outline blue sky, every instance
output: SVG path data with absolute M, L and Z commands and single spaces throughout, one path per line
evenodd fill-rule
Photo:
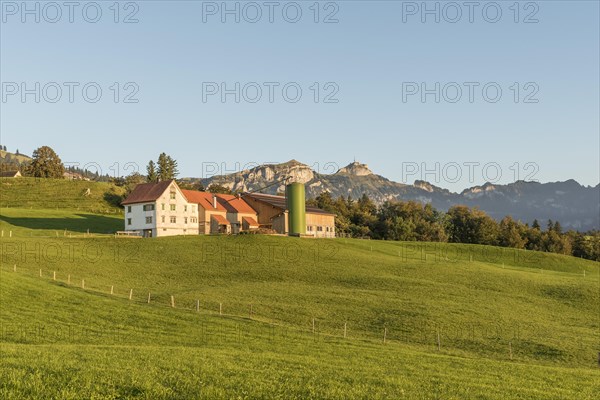
M 240 6 L 240 23 L 231 14 L 221 21 L 222 2 L 168 1 L 122 2 L 117 24 L 112 1 L 98 3 L 103 15 L 93 24 L 96 8 L 80 2 L 69 23 L 68 9 L 63 7 L 60 19 L 47 2 L 39 2 L 40 23 L 21 9 L 21 2 L 2 2 L 0 75 L 2 80 L 1 141 L 10 150 L 30 153 L 40 145 L 51 145 L 67 163 L 96 163 L 108 174 L 131 172 L 125 167 L 138 164 L 142 173 L 148 161 L 164 151 L 179 161 L 181 176 L 203 176 L 217 164 L 222 172 L 231 172 L 240 166 L 297 159 L 327 173 L 356 159 L 369 165 L 373 171 L 390 179 L 409 183 L 422 178 L 455 191 L 490 180 L 501 184 L 525 178 L 546 182 L 573 179 L 590 186 L 599 182 L 599 9 L 597 1 L 558 1 L 520 2 L 517 18 L 513 2 L 478 2 L 470 22 L 467 8 L 458 3 L 463 16 L 453 23 L 457 11 L 443 2 L 427 2 L 429 8 L 440 7 L 440 23 L 433 14 L 422 15 L 421 2 L 375 1 L 319 2 L 319 22 L 315 24 L 315 2 L 276 2 L 272 24 L 265 3 L 227 2 L 228 7 Z M 232 89 L 240 82 L 240 101 L 236 104 L 234 95 L 207 94 L 213 83 Z M 101 87 L 102 95 L 96 104 L 84 99 L 82 86 Z M 433 90 L 439 82 L 439 103 L 433 93 L 420 98 L 421 85 Z M 136 90 L 137 103 L 124 103 L 125 95 Z M 75 82 L 72 104 L 64 82 Z M 255 17 L 256 3 L 263 14 L 256 24 L 248 21 Z M 265 82 L 272 82 L 274 97 L 270 103 Z M 337 90 L 335 103 L 325 102 L 325 96 Z M 137 23 L 124 23 L 123 18 L 133 12 Z M 473 102 L 469 101 L 467 82 L 473 82 Z M 257 85 L 262 89 L 262 98 L 253 104 Z M 34 92 L 21 99 L 22 84 Z M 291 90 L 286 101 L 281 89 L 286 83 Z M 57 97 L 54 81 L 63 92 L 55 103 L 49 102 Z M 291 102 L 298 87 L 303 91 L 297 102 Z M 324 23 L 325 16 L 332 14 L 337 23 Z M 292 21 L 298 8 L 303 12 L 298 22 Z M 463 95 L 455 102 L 457 85 Z M 115 81 L 120 93 L 115 104 Z M 495 96 L 496 87 L 502 90 L 500 98 Z

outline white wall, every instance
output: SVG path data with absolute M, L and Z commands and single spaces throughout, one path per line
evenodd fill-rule
M 198 234 L 198 224 L 191 221 L 192 216 L 198 219 L 198 209 L 197 205 L 188 203 L 183 195 L 176 185 L 172 184 L 165 191 L 155 202 L 125 205 L 125 231 L 137 230 L 142 231 L 146 229 L 153 229 L 152 237 L 157 237 L 179 235 L 194 235 Z M 144 204 L 154 204 L 156 210 L 152 211 L 143 211 Z M 152 224 L 146 224 L 146 217 L 152 217 Z M 175 190 L 175 199 L 171 199 L 171 191 Z M 128 226 L 127 221 L 128 217 L 132 219 L 132 224 Z M 176 223 L 171 223 L 171 217 L 175 217 Z M 175 211 L 171 211 L 171 205 L 175 205 Z M 128 212 L 128 207 L 131 207 L 131 212 Z M 164 222 L 161 221 L 164 215 Z

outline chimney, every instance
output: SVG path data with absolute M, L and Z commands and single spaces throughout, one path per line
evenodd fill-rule
M 213 208 L 215 208 L 216 210 L 217 206 L 217 197 L 214 193 L 213 196 Z

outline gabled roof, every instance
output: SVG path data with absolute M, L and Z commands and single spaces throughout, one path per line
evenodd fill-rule
M 246 202 L 241 198 L 237 196 L 233 195 L 225 194 L 217 194 L 218 201 L 228 212 L 233 213 L 243 213 L 256 214 L 256 211 Z
M 182 192 L 188 201 L 188 202 L 198 204 L 206 210 L 219 211 L 227 211 L 225 207 L 217 200 L 217 208 L 213 208 L 213 194 L 208 192 L 203 192 L 192 190 L 182 190 Z
M 156 183 L 149 183 L 141 184 L 137 185 L 134 189 L 129 195 L 121 204 L 123 205 L 147 202 L 152 202 L 157 200 L 166 190 L 170 185 L 174 181 L 171 180 L 167 181 L 163 181 Z
M 284 196 L 271 195 L 259 193 L 248 193 L 243 195 L 243 197 L 248 197 L 263 202 L 281 210 L 282 212 L 287 210 L 287 206 L 286 199 Z M 306 206 L 306 213 L 315 214 L 319 214 L 336 215 L 326 211 L 319 208 L 310 206 Z

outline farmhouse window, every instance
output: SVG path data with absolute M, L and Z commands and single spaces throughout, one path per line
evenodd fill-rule
M 154 209 L 154 204 L 147 204 L 143 206 L 143 210 L 146 211 L 153 211 Z
M 131 213 L 131 206 L 128 206 L 127 208 L 127 212 L 130 213 Z
M 176 223 L 176 218 L 175 216 L 171 216 L 170 218 L 170 222 L 172 223 Z
M 184 212 L 187 212 L 187 205 L 184 205 Z
M 186 217 L 184 217 L 184 223 L 187 224 L 188 222 L 188 218 Z
M 312 226 L 308 226 L 307 229 L 309 232 L 313 231 L 313 227 Z
M 163 212 L 165 209 L 165 205 L 163 202 L 161 205 Z
M 165 216 L 163 216 L 165 215 L 161 216 L 161 222 L 164 223 L 165 223 Z
M 171 204 L 170 206 L 170 210 L 172 211 L 176 211 L 176 206 L 175 204 Z
M 127 219 L 128 225 L 131 225 L 132 223 L 132 219 L 130 218 Z
M 146 224 L 151 224 L 152 222 L 152 217 L 146 217 Z
M 317 230 L 318 232 L 322 232 L 323 231 L 323 227 L 321 226 L 317 226 Z
M 170 199 L 176 199 L 176 193 L 175 191 L 171 191 L 170 194 Z

